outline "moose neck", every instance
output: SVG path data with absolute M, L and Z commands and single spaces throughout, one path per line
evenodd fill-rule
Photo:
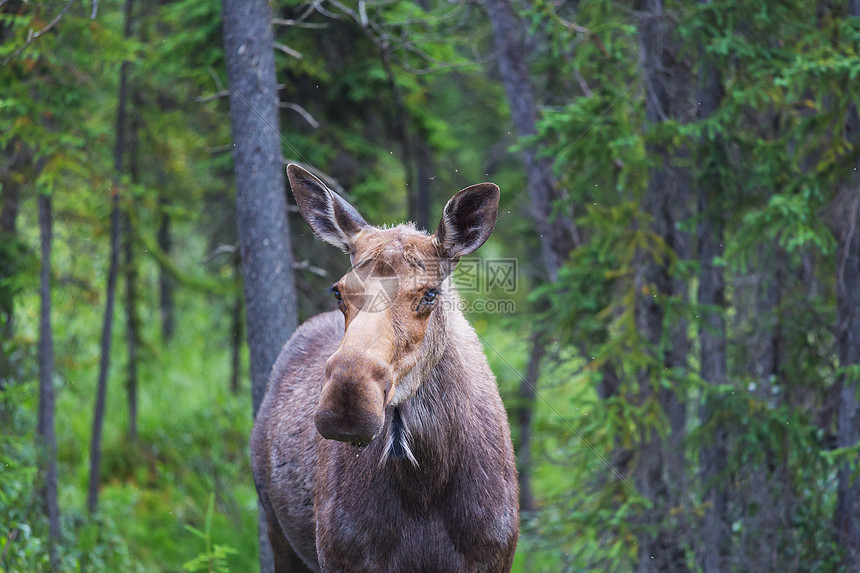
M 450 453 L 461 450 L 457 446 L 465 438 L 461 428 L 459 412 L 468 406 L 468 398 L 462 374 L 465 368 L 459 349 L 470 344 L 462 327 L 470 328 L 458 307 L 459 298 L 453 289 L 446 294 L 443 307 L 430 325 L 424 343 L 426 347 L 422 359 L 404 381 L 416 388 L 409 397 L 391 409 L 386 421 L 385 445 L 382 462 L 406 464 L 418 469 L 426 466 L 443 469 L 457 458 Z

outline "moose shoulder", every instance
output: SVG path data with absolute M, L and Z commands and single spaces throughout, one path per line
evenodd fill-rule
M 318 315 L 302 325 L 285 345 L 275 365 L 251 437 L 254 479 L 268 524 L 277 571 L 370 572 L 510 572 L 518 535 L 518 497 L 516 471 L 507 418 L 493 377 L 476 334 L 461 313 L 450 276 L 459 258 L 478 249 L 493 231 L 499 200 L 499 188 L 489 182 L 462 189 L 447 204 L 436 232 L 430 236 L 407 224 L 384 230 L 369 225 L 351 205 L 302 168 L 290 164 L 287 174 L 302 215 L 319 237 L 350 254 L 352 269 L 331 288 L 340 310 Z

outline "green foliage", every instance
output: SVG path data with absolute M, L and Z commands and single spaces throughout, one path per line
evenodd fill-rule
M 744 547 L 753 542 L 778 544 L 785 557 L 804 564 L 804 571 L 836 567 L 832 541 L 826 542 L 835 494 L 831 477 L 835 465 L 821 456 L 825 436 L 819 412 L 836 380 L 832 352 L 834 239 L 824 213 L 838 186 L 857 163 L 856 150 L 841 137 L 849 105 L 857 100 L 857 20 L 800 3 L 666 5 L 672 12 L 674 53 L 711 56 L 723 74 L 725 97 L 709 119 L 661 122 L 654 130 L 644 125 L 643 100 L 635 90 L 616 100 L 626 84 L 638 78 L 638 31 L 628 17 L 606 11 L 614 2 L 581 2 L 572 13 L 538 2 L 528 14 L 535 34 L 544 34 L 554 50 L 548 60 L 585 80 L 573 89 L 585 94 L 544 111 L 539 121 L 540 133 L 522 144 L 542 144 L 578 211 L 577 228 L 583 239 L 559 273 L 559 281 L 536 288 L 531 298 L 547 300 L 554 334 L 587 356 L 587 365 L 567 381 L 568 395 L 588 406 L 600 432 L 580 431 L 599 453 L 635 450 L 652 431 L 666 440 L 669 421 L 653 397 L 642 399 L 639 372 L 652 372 L 651 385 L 693 398 L 692 404 L 709 403 L 719 414 L 706 422 L 692 421 L 683 446 L 692 480 L 700 447 L 709 444 L 715 423 L 731 428 L 729 476 L 739 481 L 732 487 L 733 541 L 740 544 L 736 563 L 745 563 Z M 704 261 L 687 261 L 647 231 L 650 218 L 642 213 L 642 196 L 652 168 L 690 169 L 697 179 L 715 186 L 714 205 L 725 225 L 724 255 L 714 262 L 726 271 L 727 307 L 721 310 L 696 303 L 696 271 Z M 608 543 L 642 535 L 633 525 L 647 501 L 631 488 L 612 489 L 613 471 L 591 466 L 602 478 L 569 479 L 569 489 L 600 499 L 590 506 L 580 501 L 575 511 L 546 512 L 540 533 L 526 530 L 526 540 L 535 534 L 564 559 L 580 555 L 568 568 L 628 569 L 636 562 L 637 553 L 611 552 Z M 671 350 L 666 329 L 686 321 L 691 339 L 706 325 L 701 317 L 717 311 L 728 319 L 729 384 L 714 388 L 697 377 L 695 369 L 700 358 L 691 352 L 688 368 L 666 371 L 653 358 Z M 643 256 L 665 263 L 670 277 L 687 285 L 681 296 L 655 297 L 663 313 L 664 338 L 659 349 L 649 348 L 636 324 L 636 273 Z M 760 509 L 762 488 L 776 499 L 793 499 L 782 538 L 767 538 L 769 525 Z M 696 491 L 685 491 L 679 507 L 672 509 L 680 542 L 686 544 L 702 511 Z M 780 345 L 779 370 L 763 381 L 754 373 L 769 336 Z M 621 385 L 616 396 L 600 399 L 574 389 L 598 387 L 608 366 L 618 375 Z M 558 548 L 572 536 L 588 538 L 593 527 L 600 547 L 581 552 Z M 701 219 L 694 206 L 678 228 L 693 233 Z M 568 450 L 559 462 L 569 467 L 590 467 Z M 668 149 L 669 159 L 655 160 L 648 147 L 656 144 Z M 801 286 L 790 286 L 785 277 L 807 272 Z M 770 308 L 761 310 L 762 291 L 777 298 Z M 695 150 L 697 161 L 690 163 L 688 150 Z
M 227 555 L 238 553 L 234 548 L 219 544 L 212 544 L 212 517 L 215 500 L 215 494 L 211 493 L 205 519 L 205 526 L 203 531 L 189 525 L 185 526 L 187 530 L 204 541 L 206 550 L 193 559 L 183 564 L 183 569 L 190 572 L 203 571 L 223 573 L 229 571 L 226 562 Z
M 502 207 L 494 236 L 481 252 L 487 257 L 518 258 L 518 292 L 464 293 L 466 301 L 495 297 L 515 302 L 514 314 L 470 313 L 512 416 L 526 404 L 518 394 L 529 359 L 528 334 L 538 320 L 550 328 L 533 420 L 532 471 L 538 511 L 524 518 L 515 571 L 633 570 L 640 541 L 659 531 L 672 531 L 691 569 L 698 569 L 706 488 L 701 478 L 703 449 L 713 445 L 716 426 L 728 428 L 726 469 L 716 480 L 728 486 L 734 569 L 837 570 L 842 556 L 833 529 L 837 469 L 845 463 L 856 470 L 857 445 L 834 449 L 835 401 L 842 380 L 860 378 L 856 365 L 839 363 L 836 347 L 834 196 L 854 174 L 860 154 L 844 123 L 860 103 L 860 23 L 840 6 L 791 1 L 667 3 L 666 60 L 676 91 L 671 118 L 648 122 L 640 57 L 642 21 L 638 7 L 609 0 L 515 3 L 529 32 L 529 64 L 538 103 L 537 134 L 517 139 L 495 67 L 492 30 L 478 4 L 410 1 L 316 3 L 276 1 L 276 40 L 302 57 L 276 52 L 281 102 L 284 157 L 314 166 L 335 179 L 370 222 L 389 224 L 407 218 L 417 181 L 417 149 L 428 150 L 432 226 L 453 191 L 482 179 L 502 187 Z M 19 229 L 0 238 L 0 516 L 0 571 L 47 571 L 47 528 L 36 499 L 40 449 L 35 445 L 38 237 L 36 196 L 51 193 L 56 211 L 53 282 L 63 571 L 246 571 L 257 567 L 256 496 L 248 471 L 249 399 L 228 392 L 231 310 L 238 294 L 233 255 L 206 257 L 220 246 L 235 244 L 229 111 L 218 2 L 182 0 L 165 4 L 136 2 L 132 39 L 124 39 L 121 3 L 102 3 L 94 20 L 88 3 L 73 3 L 48 32 L 32 37 L 57 15 L 57 5 L 15 1 L 0 4 L 0 83 L 0 187 L 20 193 Z M 124 312 L 115 323 L 99 516 L 83 513 L 92 406 L 107 265 L 110 195 L 118 189 L 132 231 L 141 324 L 138 441 L 129 444 L 126 428 Z M 564 194 L 553 214 L 574 222 L 579 240 L 553 283 L 540 280 L 538 241 L 528 210 L 519 152 L 530 147 L 549 160 Z M 671 483 L 673 506 L 663 507 L 636 482 L 642 452 L 653 443 L 684 461 Z M 700 333 L 714 331 L 714 316 L 726 320 L 727 378 L 719 386 L 701 378 Z M 116 177 L 113 158 L 119 71 L 121 62 L 129 61 L 128 150 L 122 177 Z M 291 215 L 295 258 L 337 274 L 348 264 L 309 236 L 303 222 Z M 644 203 L 654 173 L 670 174 L 676 243 L 655 228 L 655 210 Z M 705 59 L 720 71 L 723 97 L 710 117 L 701 118 L 696 93 Z M 177 333 L 170 344 L 161 339 L 158 289 L 163 276 L 177 285 Z M 327 307 L 322 287 L 332 279 L 297 270 L 303 317 Z M 724 307 L 698 300 L 701 270 L 712 264 L 724 272 Z M 699 228 L 710 219 L 722 224 L 722 252 L 714 261 L 701 260 Z M 659 341 L 641 331 L 643 300 L 661 316 Z M 665 396 L 673 396 L 685 406 L 683 426 L 674 428 Z M 157 235 L 169 217 L 174 249 L 164 250 Z M 643 270 L 658 266 L 669 291 Z M 666 367 L 679 339 L 684 357 Z M 699 188 L 709 189 L 706 205 L 695 204 Z

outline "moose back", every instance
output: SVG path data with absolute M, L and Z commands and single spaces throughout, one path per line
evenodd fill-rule
M 368 572 L 510 572 L 518 536 L 518 486 L 507 416 L 477 335 L 462 314 L 450 276 L 459 259 L 480 247 L 493 231 L 499 203 L 499 187 L 486 182 L 462 190 L 447 203 L 437 230 L 430 236 L 407 224 L 385 229 L 370 226 L 352 206 L 308 172 L 291 164 L 287 173 L 302 216 L 318 236 L 349 254 L 353 268 L 331 288 L 338 310 L 319 315 L 305 322 L 285 345 L 275 365 L 252 434 L 251 445 L 254 479 L 268 525 L 277 571 Z

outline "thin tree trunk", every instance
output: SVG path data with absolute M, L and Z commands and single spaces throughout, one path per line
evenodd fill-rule
M 860 177 L 858 173 L 859 163 L 849 177 L 845 187 L 834 202 L 838 205 L 834 211 L 837 222 L 834 226 L 837 243 L 836 261 L 837 279 L 837 316 L 836 335 L 840 366 L 843 370 L 839 380 L 841 391 L 837 422 L 837 444 L 839 448 L 854 447 L 860 440 L 860 372 L 860 282 Z M 837 499 L 835 518 L 838 542 L 844 548 L 847 567 L 851 570 L 860 569 L 860 480 L 856 476 L 856 469 L 860 461 L 860 457 L 855 456 L 851 463 L 846 462 L 839 468 Z M 855 145 L 860 144 L 860 110 L 852 102 L 846 120 L 846 139 Z M 860 18 L 860 0 L 850 0 L 848 4 L 849 15 Z
M 22 145 L 18 138 L 14 138 L 5 145 L 2 151 L 5 160 L 0 165 L 0 242 L 8 246 L 0 252 L 0 339 L 11 342 L 15 329 L 15 299 L 16 291 L 12 277 L 21 270 L 21 250 L 9 247 L 20 244 L 17 225 L 22 185 L 15 175 L 32 160 L 32 151 L 27 145 Z M 6 384 L 17 377 L 14 359 L 0 348 L 0 393 Z
M 127 369 L 127 382 L 128 422 L 129 442 L 135 442 L 137 438 L 137 428 L 138 358 L 137 353 L 140 337 L 140 323 L 136 308 L 137 302 L 137 269 L 134 257 L 133 238 L 133 232 L 130 217 L 125 216 L 124 251 L 125 304 L 126 322 L 126 334 L 128 358 Z
M 860 386 L 860 298 L 860 241 L 860 177 L 855 176 L 851 182 L 853 188 L 842 193 L 843 208 L 839 210 L 840 218 L 844 217 L 841 227 L 837 233 L 836 267 L 837 271 L 837 323 L 836 332 L 840 368 L 842 369 L 839 381 L 841 389 L 837 423 L 837 448 L 847 448 L 856 446 L 860 440 L 860 398 L 857 391 Z M 857 570 L 860 566 L 860 479 L 856 479 L 856 469 L 860 459 L 856 456 L 849 462 L 845 461 L 839 469 L 837 499 L 835 518 L 838 542 L 844 548 L 848 570 Z
M 296 326 L 297 318 L 288 221 L 286 214 L 285 180 L 281 160 L 278 107 L 270 8 L 267 0 L 222 0 L 224 45 L 230 95 L 230 104 L 237 205 L 237 224 L 243 273 L 246 321 L 250 358 L 252 404 L 254 417 L 264 396 L 271 369 L 280 350 Z M 258 517 L 261 572 L 272 572 L 274 565 L 264 516 Z
M 413 147 L 413 142 L 409 132 L 408 115 L 399 86 L 397 84 L 390 62 L 390 55 L 388 49 L 384 47 L 381 54 L 384 69 L 385 69 L 394 103 L 391 120 L 395 138 L 397 139 L 401 147 L 402 163 L 404 170 L 407 189 L 408 207 L 408 217 L 417 223 L 420 228 L 427 229 L 415 219 L 417 204 L 416 194 L 418 186 L 415 171 L 415 153 Z
M 702 139 L 699 163 L 702 167 L 698 188 L 698 233 L 700 266 L 698 292 L 698 302 L 704 316 L 699 329 L 701 378 L 710 385 L 721 386 L 727 384 L 726 325 L 724 311 L 726 306 L 723 268 L 716 262 L 723 257 L 724 208 L 719 199 L 724 190 L 719 183 L 719 172 L 726 166 L 721 140 L 710 141 Z M 700 451 L 701 479 L 704 492 L 705 510 L 703 522 L 702 564 L 704 573 L 717 573 L 729 570 L 730 538 L 731 531 L 728 515 L 728 496 L 725 477 L 727 463 L 728 431 L 724 424 L 711 420 L 723 408 L 712 394 L 702 404 L 700 413 L 701 423 L 709 428 L 708 434 L 711 438 Z M 722 76 L 701 47 L 700 52 L 700 67 L 698 93 L 700 119 L 705 119 L 715 112 L 723 96 Z
M 57 493 L 57 450 L 55 430 L 55 396 L 53 384 L 54 358 L 51 319 L 51 258 L 52 236 L 52 204 L 50 195 L 39 195 L 39 217 L 41 236 L 42 263 L 41 270 L 41 300 L 40 333 L 38 352 L 39 356 L 39 383 L 38 442 L 43 450 L 41 455 L 44 480 L 42 487 L 45 511 L 49 522 L 49 555 L 51 571 L 58 571 L 59 561 L 57 547 L 60 539 L 58 498 Z
M 112 188 L 111 231 L 110 263 L 108 274 L 105 311 L 101 341 L 101 353 L 96 403 L 94 408 L 93 427 L 90 457 L 90 470 L 87 501 L 88 511 L 92 514 L 97 512 L 100 479 L 101 445 L 105 411 L 107 384 L 109 371 L 111 342 L 120 242 L 120 188 L 123 169 L 127 96 L 127 81 L 129 62 L 125 61 L 121 64 L 114 156 L 114 166 L 116 179 Z M 125 0 L 125 38 L 131 37 L 131 15 L 133 0 Z
M 15 167 L 15 162 L 13 157 L 0 170 L 0 240 L 8 244 L 18 240 L 17 227 L 17 218 L 19 209 L 20 185 L 14 181 L 11 172 Z M 0 324 L 2 337 L 7 340 L 12 338 L 14 330 L 14 296 L 10 293 L 2 298 L 2 307 L 0 307 Z M 0 254 L 0 279 L 6 279 L 13 272 L 17 262 L 11 258 L 5 259 L 8 255 L 4 252 Z M 0 389 L 7 374 L 0 365 Z M 5 363 L 7 357 L 2 357 L 1 359 Z
M 424 139 L 416 136 L 414 144 L 416 163 L 416 188 L 414 192 L 414 210 L 410 217 L 420 229 L 428 229 L 430 224 L 431 196 L 431 187 L 433 172 L 433 163 L 430 147 Z
M 525 58 L 527 54 L 524 25 L 516 16 L 509 0 L 483 0 L 483 6 L 489 18 L 493 31 L 495 48 L 498 52 L 499 71 L 511 113 L 511 119 L 520 138 L 537 134 L 536 124 L 537 112 L 529 72 Z M 528 191 L 531 201 L 532 213 L 540 239 L 542 257 L 545 270 L 549 279 L 555 281 L 559 269 L 576 242 L 576 234 L 572 219 L 560 216 L 553 217 L 553 203 L 562 198 L 551 170 L 550 160 L 537 158 L 537 150 L 531 146 L 525 146 L 522 153 L 528 180 Z
M 137 293 L 138 271 L 134 255 L 135 232 L 131 220 L 131 210 L 135 208 L 133 201 L 127 209 L 124 224 L 123 244 L 124 258 L 125 291 L 126 335 L 128 360 L 127 365 L 127 375 L 128 431 L 129 441 L 133 443 L 137 440 L 138 382 L 138 350 L 140 338 L 140 318 L 137 312 Z M 140 183 L 139 160 L 139 140 L 140 114 L 138 97 L 131 97 L 132 109 L 129 138 L 129 172 L 132 183 Z
M 237 290 L 232 310 L 231 325 L 231 370 L 230 387 L 233 394 L 238 395 L 240 389 L 239 387 L 241 360 L 241 346 L 243 338 L 242 325 L 242 295 L 240 290 Z M 234 270 L 237 286 L 241 289 L 241 263 L 237 252 L 235 258 Z
M 94 514 L 97 510 L 100 478 L 101 444 L 105 412 L 107 381 L 110 362 L 110 354 L 117 274 L 118 261 L 120 216 L 119 209 L 119 190 L 115 187 L 111 190 L 113 206 L 111 212 L 111 250 L 107 284 L 107 296 L 101 341 L 101 353 L 97 391 L 97 395 L 94 409 L 93 426 L 90 456 L 90 470 L 88 490 L 87 505 L 89 512 Z
M 12 177 L 6 177 L 4 172 L 0 180 L 0 240 L 9 245 L 18 241 L 17 220 L 20 191 L 20 186 L 12 181 Z M 14 293 L 11 288 L 0 286 L 0 325 L 0 338 L 7 341 L 11 340 L 15 331 L 14 320 Z M 0 285 L 4 283 L 14 275 L 17 264 L 15 255 L 4 250 L 0 255 Z M 0 392 L 2 392 L 7 382 L 13 378 L 14 366 L 12 358 L 0 348 Z M 12 165 L 5 165 L 3 171 L 12 169 Z
M 174 288 L 174 279 L 171 274 L 161 267 L 159 273 L 159 286 L 162 341 L 167 344 L 172 339 L 175 329 Z M 166 256 L 170 256 L 172 247 L 171 224 L 171 218 L 167 209 L 168 201 L 162 192 L 158 199 L 160 216 L 157 237 L 159 247 Z
M 519 389 L 519 404 L 516 409 L 516 415 L 520 432 L 517 447 L 519 467 L 520 499 L 520 510 L 525 513 L 532 513 L 537 509 L 532 486 L 533 465 L 531 455 L 532 423 L 536 393 L 536 386 L 539 376 L 541 362 L 545 354 L 545 336 L 540 332 L 536 330 L 532 333 L 531 348 L 525 378 Z

